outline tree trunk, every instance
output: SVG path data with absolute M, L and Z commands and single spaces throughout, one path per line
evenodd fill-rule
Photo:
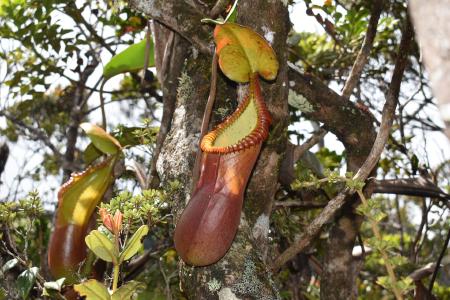
M 240 0 L 238 8 L 238 23 L 250 27 L 262 35 L 272 44 L 280 63 L 280 69 L 276 82 L 262 83 L 263 94 L 273 119 L 269 138 L 264 144 L 245 195 L 244 208 L 239 229 L 232 246 L 224 258 L 217 263 L 207 267 L 190 267 L 181 263 L 180 279 L 182 288 L 189 299 L 278 299 L 279 295 L 268 271 L 267 259 L 269 223 L 275 193 L 277 189 L 280 166 L 286 148 L 288 119 L 287 102 L 288 94 L 304 102 L 306 117 L 324 123 L 326 129 L 334 133 L 345 144 L 348 155 L 349 170 L 357 170 L 371 149 L 375 134 L 371 118 L 351 102 L 337 94 L 314 77 L 291 68 L 288 75 L 286 39 L 290 26 L 286 1 Z M 131 6 L 166 26 L 190 42 L 190 46 L 185 52 L 172 56 L 172 60 L 185 63 L 178 81 L 175 109 L 170 129 L 165 139 L 156 167 L 163 186 L 173 181 L 180 182 L 182 187 L 171 201 L 175 224 L 190 198 L 192 187 L 192 172 L 198 147 L 201 122 L 210 86 L 212 50 L 212 25 L 201 25 L 200 19 L 207 16 L 215 1 L 192 2 L 152 0 L 129 0 Z M 331 230 L 328 245 L 330 249 L 325 257 L 325 267 L 321 295 L 330 299 L 346 299 L 355 293 L 357 269 L 351 253 L 360 221 L 353 213 L 350 205 L 344 211 L 336 226 Z M 228 116 L 236 105 L 236 86 L 228 80 L 218 71 L 218 85 L 215 105 L 210 127 L 220 122 L 224 117 L 214 112 L 226 109 Z M 166 80 L 174 80 L 168 73 L 161 85 L 166 86 Z M 344 247 L 337 252 L 341 245 L 342 237 L 346 238 Z M 156 39 L 156 49 L 163 48 Z
M 279 164 L 286 144 L 288 119 L 287 104 L 287 87 L 286 40 L 289 27 L 287 7 L 280 1 L 239 1 L 238 22 L 251 27 L 271 42 L 280 62 L 280 69 L 276 82 L 262 83 L 263 94 L 273 119 L 270 137 L 264 144 L 258 161 L 247 189 L 241 223 L 233 244 L 226 256 L 217 263 L 206 267 L 192 267 L 181 264 L 181 286 L 188 299 L 235 299 L 232 297 L 259 299 L 279 299 L 278 292 L 269 274 L 267 265 L 265 261 L 269 228 L 269 220 L 272 203 L 277 186 Z M 184 66 L 178 81 L 176 103 L 170 130 L 164 142 L 157 164 L 157 170 L 163 186 L 173 181 L 179 181 L 182 187 L 173 200 L 172 205 L 175 218 L 175 223 L 189 200 L 192 188 L 192 173 L 195 157 L 198 147 L 201 122 L 209 91 L 211 72 L 211 55 L 193 45 L 186 52 L 177 54 L 183 56 Z M 232 112 L 237 104 L 236 85 L 228 80 L 219 72 L 216 102 L 214 111 L 221 107 L 227 109 L 227 115 Z M 151 1 L 132 1 L 132 5 L 151 15 L 155 14 L 155 8 L 164 11 L 169 6 L 174 10 L 178 7 L 178 3 Z M 202 25 L 191 18 L 191 22 L 188 26 L 200 28 L 196 34 L 206 30 L 212 34 L 213 29 L 212 25 Z M 225 116 L 213 113 L 211 125 L 217 124 Z M 183 11 L 173 11 L 173 15 L 182 14 L 189 14 L 189 5 L 184 3 Z M 161 22 L 172 27 L 169 21 L 160 19 Z M 173 60 L 181 61 L 174 55 Z M 154 11 L 147 11 L 150 7 Z M 210 39 L 203 42 L 210 43 Z

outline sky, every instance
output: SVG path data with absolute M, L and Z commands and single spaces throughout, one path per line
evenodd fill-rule
M 4 183 L 0 185 L 0 201 L 3 200 L 10 191 L 8 186 L 14 186 L 19 175 L 25 170 L 30 170 L 38 166 L 41 162 L 40 158 L 36 155 L 30 154 L 34 151 L 27 148 L 28 142 L 21 140 L 16 145 L 10 144 L 11 152 L 5 171 L 1 179 Z M 445 160 L 450 158 L 450 150 L 448 141 L 442 133 L 430 133 L 425 139 L 421 136 L 414 137 L 413 142 L 413 149 L 418 152 L 419 159 L 426 157 L 430 157 L 430 165 L 435 166 Z M 291 21 L 296 31 L 319 32 L 323 32 L 322 27 L 316 22 L 314 18 L 306 15 L 304 1 L 298 1 L 290 9 L 290 13 Z M 56 202 L 56 196 L 57 190 L 60 184 L 60 177 L 55 177 L 38 183 L 31 180 L 25 180 L 22 182 L 21 189 L 26 190 L 37 189 L 46 197 L 43 199 L 51 203 Z M 133 116 L 129 117 L 120 114 L 120 104 L 114 104 L 106 106 L 106 111 L 109 116 L 114 115 L 114 119 L 110 118 L 108 120 L 112 126 L 120 123 L 124 123 L 128 126 L 135 126 L 141 124 L 141 120 Z M 340 154 L 344 149 L 341 143 L 337 140 L 335 136 L 329 133 L 325 138 L 325 145 Z M 310 122 L 303 122 L 292 127 L 308 136 L 314 130 Z M 117 76 L 108 81 L 104 90 L 113 90 L 120 82 L 122 76 Z M 428 108 L 423 112 L 431 116 L 433 120 L 440 120 L 438 109 Z M 102 73 L 99 67 L 88 85 L 92 86 Z M 67 22 L 67 26 L 74 26 L 67 20 L 63 19 L 62 15 L 54 14 L 54 21 Z M 101 117 L 99 111 L 91 115 L 91 121 L 100 123 Z M 57 78 L 53 83 L 52 88 L 59 84 L 64 85 L 68 83 L 65 79 Z M 109 61 L 111 55 L 105 50 L 101 56 L 103 63 Z M 0 41 L 2 47 L 9 47 L 14 46 L 7 41 Z M 0 63 L 0 78 L 4 77 L 4 64 Z M 99 98 L 97 94 L 90 105 L 95 105 L 99 103 Z M 340 87 L 335 85 L 330 85 L 336 92 L 340 93 Z M 0 102 L 4 102 L 4 91 L 0 90 Z M 87 145 L 87 140 L 83 140 L 78 144 L 82 149 L 82 145 Z M 5 120 L 0 117 L 0 126 L 4 126 Z M 319 5 L 324 1 L 312 1 Z M 73 59 L 71 63 L 73 67 L 77 64 Z M 413 91 L 405 91 L 405 93 L 413 93 Z M 410 90 L 411 87 L 404 87 Z

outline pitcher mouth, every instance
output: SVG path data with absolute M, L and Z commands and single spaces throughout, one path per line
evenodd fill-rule
M 228 117 L 225 121 L 221 123 L 213 130 L 204 136 L 201 142 L 201 148 L 204 152 L 211 153 L 220 153 L 224 154 L 243 150 L 258 144 L 265 140 L 268 136 L 271 119 L 270 115 L 261 95 L 258 76 L 255 72 L 250 78 L 250 85 L 248 93 L 232 115 Z

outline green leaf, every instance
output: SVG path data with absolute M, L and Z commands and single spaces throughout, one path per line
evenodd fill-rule
M 109 154 L 115 154 L 122 148 L 119 142 L 112 136 L 105 132 L 105 130 L 98 126 L 88 123 L 83 123 L 79 125 L 86 133 L 96 148 L 104 153 Z
M 101 283 L 98 281 L 93 279 L 87 281 L 80 284 L 74 285 L 74 290 L 78 292 L 81 296 L 85 296 L 87 300 L 110 300 L 111 298 L 107 288 Z
M 5 273 L 16 266 L 18 262 L 19 261 L 15 258 L 12 259 L 7 261 L 2 267 L 2 273 Z
M 85 239 L 86 243 L 90 250 L 96 254 L 100 258 L 108 262 L 117 262 L 117 256 L 115 255 L 115 251 L 113 242 L 106 236 L 98 230 L 92 230 L 89 235 L 87 235 Z
M 142 283 L 134 281 L 129 281 L 116 290 L 116 292 L 112 295 L 111 299 L 114 300 L 127 300 L 132 299 L 132 297 L 136 292 L 139 289 L 144 289 L 145 285 Z
M 6 298 L 6 293 L 5 288 L 4 290 L 1 286 L 0 288 L 0 300 L 5 300 Z
M 120 256 L 119 261 L 120 263 L 131 258 L 134 255 L 141 249 L 142 245 L 142 238 L 148 233 L 149 229 L 147 225 L 142 225 L 134 234 L 128 241 L 123 251 Z
M 119 74 L 127 72 L 140 70 L 144 67 L 146 43 L 146 38 L 140 42 L 132 45 L 123 51 L 113 57 L 104 67 L 103 72 L 103 76 L 107 79 Z M 153 67 L 155 63 L 154 60 L 154 45 L 152 40 L 150 38 L 150 47 L 148 67 Z
M 216 25 L 214 32 L 214 37 L 216 44 L 216 52 L 219 57 L 219 65 L 223 73 L 232 80 L 238 82 L 248 82 L 251 74 L 256 72 L 266 80 L 274 80 L 277 75 L 279 65 L 275 54 L 272 48 L 265 39 L 251 29 L 234 23 L 227 23 L 222 25 Z
M 27 298 L 30 291 L 34 284 L 36 279 L 36 275 L 39 269 L 36 267 L 32 267 L 29 269 L 24 271 L 18 276 L 17 281 L 17 286 L 19 294 L 23 299 Z
M 95 147 L 93 143 L 90 143 L 85 149 L 83 152 L 83 159 L 86 164 L 90 164 L 102 155 L 103 153 Z

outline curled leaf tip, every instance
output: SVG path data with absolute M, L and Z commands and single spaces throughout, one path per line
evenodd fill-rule
M 115 138 L 109 134 L 102 128 L 96 125 L 89 123 L 81 123 L 80 126 L 85 132 L 91 140 L 93 144 L 97 149 L 106 154 L 115 154 L 119 152 L 122 148 L 121 144 Z
M 217 25 L 214 31 L 214 37 L 216 44 L 216 52 L 219 57 L 219 64 L 222 71 L 227 77 L 234 81 L 243 83 L 250 81 L 250 75 L 256 72 L 262 77 L 267 80 L 274 80 L 277 76 L 279 65 L 274 51 L 268 42 L 260 35 L 247 27 L 233 23 L 226 23 L 221 25 Z

